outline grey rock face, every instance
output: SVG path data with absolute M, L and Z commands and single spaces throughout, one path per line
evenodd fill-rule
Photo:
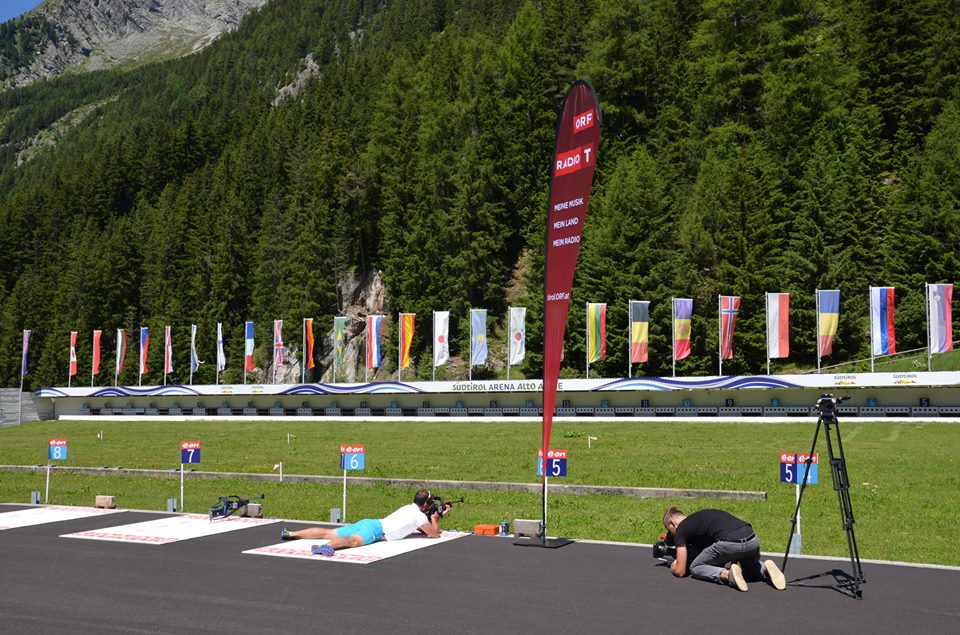
M 55 41 L 49 41 L 28 67 L 18 69 L 9 85 L 22 86 L 38 79 L 58 75 L 68 70 L 99 70 L 123 64 L 135 64 L 182 56 L 199 50 L 213 41 L 223 33 L 236 27 L 247 13 L 264 5 L 269 0 L 49 0 L 35 10 L 35 15 L 42 15 L 57 28 L 57 32 L 68 34 Z

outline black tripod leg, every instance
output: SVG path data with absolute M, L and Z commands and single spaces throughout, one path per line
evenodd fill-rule
M 852 569 L 852 584 L 856 598 L 862 598 L 860 584 L 865 581 L 862 570 L 855 534 L 854 526 L 855 522 L 849 492 L 849 481 L 838 421 L 835 419 L 831 422 L 834 424 L 839 456 L 835 455 L 831 438 L 830 421 L 826 422 L 826 432 L 833 484 L 837 493 L 844 530 L 847 537 Z
M 792 519 L 792 523 L 784 556 L 781 566 L 781 571 L 785 572 L 789 554 L 790 546 L 798 521 L 800 508 L 809 477 L 809 468 L 811 459 L 808 459 L 807 465 L 801 485 L 794 514 Z M 810 452 L 808 456 L 812 457 L 814 453 L 821 425 L 823 421 L 822 415 L 818 420 Z

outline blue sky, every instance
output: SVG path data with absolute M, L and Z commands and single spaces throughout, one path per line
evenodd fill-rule
M 0 0 L 0 23 L 7 21 L 22 14 L 40 4 L 42 0 Z

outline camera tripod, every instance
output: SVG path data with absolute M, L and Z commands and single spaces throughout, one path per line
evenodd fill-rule
M 797 525 L 803 494 L 806 488 L 819 433 L 822 426 L 826 439 L 833 486 L 838 495 L 843 528 L 846 533 L 852 568 L 852 575 L 844 574 L 845 579 L 837 582 L 840 590 L 851 594 L 858 599 L 862 599 L 861 585 L 865 580 L 861 566 L 854 528 L 854 516 L 849 494 L 849 482 L 836 409 L 837 404 L 846 398 L 837 398 L 832 395 L 824 395 L 816 402 L 819 415 L 810 452 L 806 460 L 806 468 L 802 481 L 786 549 L 781 567 L 785 573 L 792 538 Z

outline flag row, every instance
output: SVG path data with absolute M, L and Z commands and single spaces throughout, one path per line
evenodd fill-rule
M 470 366 L 483 365 L 487 360 L 487 311 L 483 309 L 470 309 Z M 525 325 L 526 309 L 522 307 L 509 307 L 509 325 L 508 362 L 512 367 L 525 359 Z M 369 315 L 365 317 L 366 370 L 379 368 L 383 360 L 382 331 L 385 315 Z M 433 315 L 433 367 L 445 365 L 450 357 L 449 334 L 449 311 L 435 311 Z M 416 313 L 399 313 L 398 365 L 401 370 L 410 367 Z M 344 365 L 347 345 L 347 316 L 336 316 L 333 324 L 334 372 Z M 150 327 L 140 327 L 139 332 L 138 355 L 138 384 L 149 373 L 148 356 L 151 344 Z M 257 370 L 254 360 L 255 341 L 254 322 L 248 320 L 244 325 L 244 384 L 248 373 Z M 302 372 L 315 367 L 314 352 L 313 318 L 304 318 L 302 322 L 302 344 L 306 363 L 302 365 Z M 126 329 L 116 329 L 114 384 L 125 367 L 129 342 Z M 273 330 L 272 365 L 275 382 L 277 370 L 284 362 L 283 320 L 275 320 Z M 163 385 L 174 371 L 172 326 L 164 326 Z M 94 330 L 92 336 L 91 384 L 101 372 L 103 330 Z M 216 382 L 219 383 L 219 375 L 227 366 L 222 323 L 217 323 L 216 350 Z M 79 333 L 71 330 L 69 342 L 68 387 L 78 373 L 77 340 Z M 190 325 L 190 382 L 192 386 L 193 376 L 204 362 L 199 358 L 196 343 L 198 325 Z M 24 329 L 23 339 L 21 376 L 28 374 L 28 351 L 32 332 Z
M 930 355 L 953 351 L 952 306 L 953 284 L 926 284 L 928 351 Z M 871 357 L 896 354 L 894 287 L 869 287 Z M 790 357 L 790 294 L 781 292 L 765 293 L 767 361 Z M 815 290 L 817 359 L 818 369 L 822 358 L 831 355 L 839 324 L 840 308 L 840 290 Z M 648 362 L 650 301 L 630 300 L 628 309 L 629 365 Z M 693 299 L 672 297 L 672 360 L 673 364 L 691 355 L 691 324 L 693 313 Z M 606 360 L 606 303 L 586 303 L 586 364 L 589 378 L 589 364 Z M 717 309 L 719 363 L 733 358 L 735 328 L 741 309 L 740 296 L 719 295 Z M 470 309 L 469 367 L 484 365 L 488 358 L 487 309 Z M 525 307 L 510 307 L 507 352 L 507 369 L 524 361 L 526 349 Z M 449 327 L 450 311 L 434 311 L 432 315 L 432 365 L 434 369 L 447 363 L 450 358 Z M 379 368 L 383 360 L 382 328 L 385 315 L 368 315 L 365 319 L 365 366 L 367 370 Z M 398 370 L 411 366 L 411 351 L 416 325 L 416 313 L 400 313 L 398 317 Z M 334 373 L 344 365 L 347 341 L 347 317 L 336 316 L 333 325 Z M 302 365 L 302 373 L 314 367 L 313 318 L 304 318 L 302 322 L 302 344 L 306 363 Z M 244 384 L 248 373 L 257 370 L 253 358 L 255 343 L 253 321 L 244 323 Z M 283 320 L 274 320 L 272 347 L 274 382 L 277 370 L 284 362 Z M 150 340 L 150 328 L 140 327 L 138 374 L 140 380 L 149 373 L 147 362 Z M 123 371 L 128 347 L 127 332 L 117 328 L 116 338 L 114 380 Z M 164 327 L 163 382 L 173 371 L 173 343 L 171 326 Z M 102 331 L 94 330 L 92 342 L 91 384 L 100 371 Z M 222 323 L 217 323 L 216 356 L 216 379 L 226 367 Z M 190 384 L 201 363 L 196 348 L 197 325 L 190 325 Z M 78 332 L 73 330 L 70 334 L 68 386 L 78 371 L 76 347 Z M 32 331 L 24 330 L 21 375 L 27 375 L 27 354 Z

